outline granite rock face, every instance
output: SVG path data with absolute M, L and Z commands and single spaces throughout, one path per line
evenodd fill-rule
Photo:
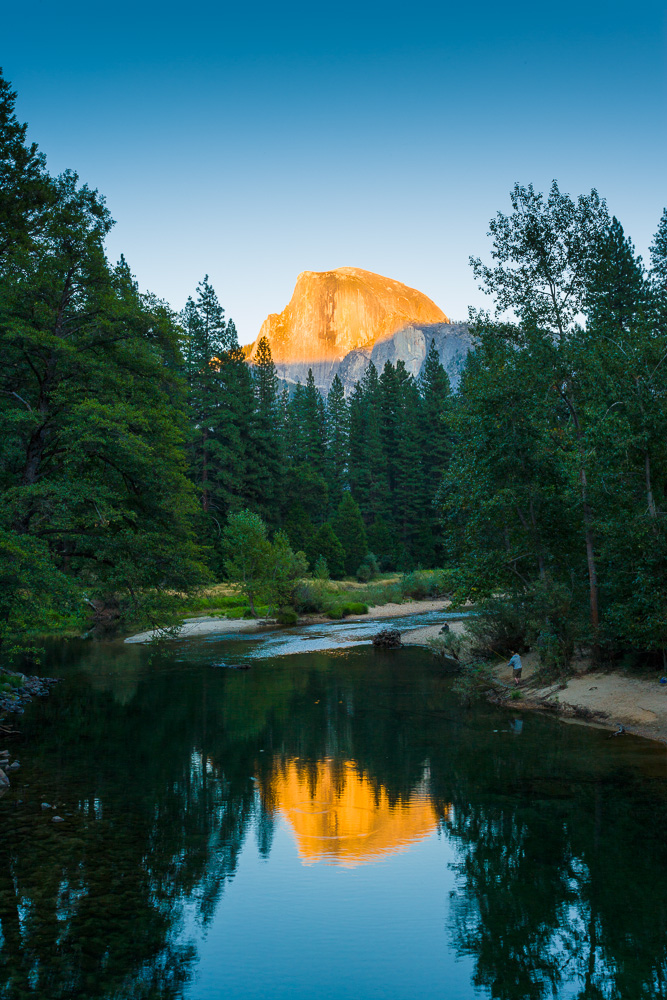
M 258 340 L 266 336 L 270 342 L 274 361 L 279 364 L 339 362 L 349 353 L 360 348 L 370 350 L 377 341 L 392 337 L 397 331 L 414 324 L 448 323 L 446 315 L 424 294 L 397 281 L 357 268 L 342 267 L 328 272 L 303 272 L 298 277 L 291 300 L 281 314 L 270 314 L 264 322 L 257 341 L 249 348 L 249 357 L 252 361 Z
M 350 352 L 339 361 L 313 363 L 301 362 L 276 364 L 277 373 L 282 382 L 289 388 L 306 381 L 308 369 L 312 369 L 315 382 L 322 393 L 326 395 L 336 373 L 342 381 L 347 396 L 351 393 L 355 385 L 363 376 L 371 361 L 380 374 L 387 360 L 395 365 L 398 360 L 402 360 L 411 374 L 419 378 L 430 344 L 434 342 L 441 362 L 448 373 L 453 390 L 457 390 L 466 356 L 471 348 L 471 340 L 466 324 L 429 324 L 421 327 L 410 326 L 398 331 L 390 338 L 376 343 L 372 349 L 358 349 Z
M 307 379 L 308 368 L 312 369 L 316 384 L 326 395 L 334 378 L 338 373 L 348 395 L 372 361 L 380 373 L 386 362 L 404 361 L 408 370 L 418 378 L 432 339 L 454 389 L 458 384 L 463 363 L 471 345 L 466 324 L 452 324 L 445 315 L 426 295 L 399 282 L 356 268 L 340 268 L 329 272 L 304 272 L 299 275 L 291 301 L 282 313 L 268 315 L 255 343 L 245 350 L 251 363 L 259 341 L 265 335 L 269 341 L 279 378 L 290 387 Z

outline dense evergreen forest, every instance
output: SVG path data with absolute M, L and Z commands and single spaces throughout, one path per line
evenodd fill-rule
M 113 223 L 102 197 L 69 172 L 54 178 L 15 114 L 15 93 L 0 76 L 0 491 L 0 645 L 8 652 L 38 631 L 81 630 L 92 608 L 116 621 L 158 620 L 174 597 L 236 572 L 240 548 L 256 539 L 255 553 L 271 551 L 288 575 L 369 576 L 379 570 L 439 567 L 455 599 L 485 601 L 496 633 L 517 646 L 536 643 L 546 664 L 561 667 L 579 642 L 591 645 L 596 656 L 664 655 L 667 638 L 665 509 L 667 504 L 667 212 L 660 221 L 648 269 L 597 192 L 573 200 L 554 184 L 547 197 L 517 185 L 512 194 L 512 214 L 491 220 L 494 267 L 472 261 L 480 285 L 494 298 L 495 312 L 470 315 L 475 344 L 455 396 L 433 346 L 417 381 L 400 362 L 379 372 L 372 365 L 347 399 L 337 377 L 324 400 L 311 377 L 290 392 L 279 383 L 266 339 L 251 366 L 207 276 L 179 314 L 157 297 L 140 291 L 124 258 L 112 266 L 103 245 Z

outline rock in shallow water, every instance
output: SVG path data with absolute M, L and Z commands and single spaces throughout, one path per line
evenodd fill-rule
M 397 629 L 383 629 L 372 637 L 373 646 L 387 648 L 398 648 L 402 647 L 401 634 Z

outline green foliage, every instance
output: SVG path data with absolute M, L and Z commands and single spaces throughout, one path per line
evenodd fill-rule
M 297 604 L 300 581 L 307 573 L 307 562 L 304 552 L 293 552 L 285 532 L 277 532 L 272 544 L 268 539 L 266 526 L 258 514 L 246 510 L 229 516 L 223 535 L 226 556 L 225 567 L 231 584 L 247 597 L 251 616 L 257 617 L 256 601 L 261 595 L 273 606 L 284 608 Z
M 490 665 L 484 662 L 474 661 L 465 666 L 452 685 L 452 690 L 460 697 L 464 704 L 469 705 L 486 697 L 490 691 L 495 690 L 498 686 Z
M 349 408 L 345 398 L 343 385 L 337 374 L 333 379 L 326 403 L 326 474 L 329 487 L 329 501 L 332 512 L 340 504 L 347 484 L 347 473 L 350 427 Z
M 248 510 L 244 510 L 236 514 L 231 514 L 223 533 L 224 550 L 226 554 L 225 567 L 231 585 L 237 588 L 248 600 L 252 615 L 256 617 L 255 602 L 259 594 L 265 590 L 271 570 L 271 545 L 268 539 L 266 526 L 259 515 Z
M 279 624 L 290 626 L 296 625 L 298 621 L 298 613 L 292 608 L 283 608 L 278 611 L 276 617 Z
M 667 374 L 663 363 L 667 345 L 664 304 L 667 216 L 663 216 L 654 244 L 648 274 L 622 228 L 595 191 L 574 200 L 553 185 L 548 197 L 517 185 L 512 194 L 512 215 L 498 215 L 491 225 L 494 265 L 473 261 L 474 272 L 495 300 L 496 318 L 473 315 L 476 350 L 468 358 L 452 419 L 455 448 L 438 496 L 449 560 L 461 567 L 458 595 L 478 599 L 502 592 L 505 609 L 486 638 L 493 648 L 526 642 L 536 645 L 544 669 L 556 675 L 567 667 L 576 642 L 592 645 L 593 656 L 615 658 L 634 648 L 660 659 L 667 642 L 663 595 L 667 586 L 667 539 L 664 526 L 667 458 Z
M 72 615 L 62 594 L 77 588 L 99 607 L 112 606 L 130 614 L 148 603 L 143 594 L 189 589 L 206 579 L 206 570 L 194 536 L 195 496 L 185 474 L 185 399 L 177 323 L 168 307 L 153 296 L 140 293 L 124 259 L 114 266 L 106 259 L 105 240 L 113 223 L 101 195 L 80 183 L 72 171 L 51 179 L 35 146 L 24 146 L 25 130 L 13 117 L 13 94 L 0 79 L 0 166 L 3 176 L 0 225 L 0 422 L 4 428 L 0 448 L 1 530 L 13 553 L 11 595 L 4 610 L 6 643 L 40 628 L 59 630 Z M 40 608 L 29 607 L 39 593 Z
M 313 574 L 314 578 L 320 580 L 330 580 L 330 574 L 326 558 L 322 555 L 319 555 L 315 563 Z
M 403 576 L 401 583 L 401 590 L 404 596 L 420 600 L 431 598 L 445 597 L 449 595 L 450 577 L 445 572 L 437 570 L 417 570 Z
M 377 560 L 375 556 L 372 552 L 368 552 L 360 566 L 358 568 L 356 574 L 357 579 L 361 582 L 366 583 L 375 578 L 380 572 Z
M 47 545 L 44 541 L 0 529 L 0 655 L 5 661 L 19 652 L 35 651 L 34 642 L 39 633 L 55 633 L 82 629 L 86 616 L 82 597 L 67 576 L 56 568 Z
M 435 637 L 428 639 L 427 643 L 435 655 L 452 666 L 460 669 L 469 659 L 463 636 L 461 633 L 450 630 Z
M 369 609 L 367 605 L 361 602 L 356 602 L 346 602 L 342 604 L 341 608 L 343 615 L 360 615 L 367 614 Z
M 341 543 L 329 522 L 325 522 L 319 529 L 312 540 L 308 542 L 308 549 L 312 562 L 316 565 L 319 558 L 324 558 L 329 573 L 335 579 L 341 578 L 345 571 L 345 552 Z
M 526 619 L 526 608 L 523 601 L 511 598 L 493 597 L 476 606 L 475 614 L 467 621 L 466 626 L 472 648 L 476 655 L 486 659 L 495 656 L 505 657 L 513 652 L 523 652 L 528 646 L 528 625 Z
M 271 604 L 281 607 L 295 606 L 298 584 L 308 571 L 306 555 L 300 551 L 295 553 L 290 546 L 287 536 L 284 532 L 278 532 L 275 537 L 270 549 L 266 584 L 264 590 Z
M 333 522 L 333 528 L 344 549 L 345 557 L 344 567 L 347 574 L 352 575 L 366 556 L 368 549 L 365 528 L 359 507 L 350 492 L 346 492 L 336 512 Z
M 382 516 L 378 516 L 374 522 L 367 529 L 367 541 L 373 553 L 377 554 L 378 564 L 382 571 L 390 570 L 395 568 L 395 539 L 387 523 Z

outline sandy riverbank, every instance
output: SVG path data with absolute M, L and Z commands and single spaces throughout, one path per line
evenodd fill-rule
M 660 677 L 640 677 L 614 671 L 591 671 L 587 661 L 575 663 L 573 676 L 545 687 L 536 679 L 537 655 L 530 653 L 522 657 L 523 669 L 520 700 L 508 702 L 514 708 L 554 712 L 566 721 L 573 720 L 616 730 L 621 726 L 628 732 L 647 738 L 667 742 L 667 684 L 660 684 Z M 512 684 L 511 672 L 506 663 L 496 669 L 497 678 L 508 686 Z
M 271 628 L 277 628 L 275 621 L 270 619 L 227 619 L 223 617 L 202 616 L 185 619 L 176 637 L 180 639 L 218 633 L 231 634 L 261 632 Z M 346 616 L 345 622 L 387 619 L 448 609 L 447 602 L 440 599 L 436 600 L 410 601 L 399 604 L 391 603 L 369 608 L 368 614 Z M 161 635 L 157 630 L 143 632 L 126 638 L 125 643 L 146 643 Z M 314 624 L 331 623 L 331 619 L 321 616 L 304 616 L 298 621 L 299 626 Z M 425 636 L 438 633 L 440 625 L 409 631 L 409 644 L 425 641 L 413 639 L 414 633 L 424 633 Z

